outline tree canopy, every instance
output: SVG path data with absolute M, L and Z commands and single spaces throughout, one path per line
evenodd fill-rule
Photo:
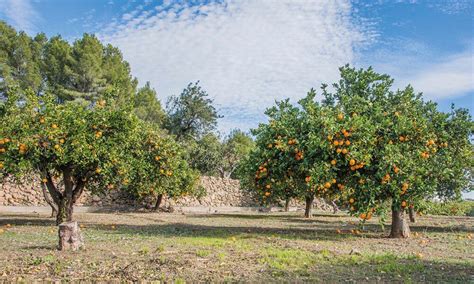
M 207 92 L 199 85 L 199 81 L 188 85 L 179 96 L 171 96 L 167 103 L 167 108 L 168 120 L 166 126 L 170 133 L 176 136 L 178 140 L 198 139 L 212 130 L 214 130 L 217 124 L 217 120 L 220 116 L 215 108 L 212 104 L 213 100 L 209 98 Z

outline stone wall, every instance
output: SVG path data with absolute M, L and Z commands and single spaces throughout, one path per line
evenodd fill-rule
M 203 176 L 200 181 L 201 186 L 205 189 L 206 193 L 199 199 L 189 196 L 185 196 L 175 200 L 169 200 L 165 197 L 162 204 L 165 208 L 171 204 L 174 206 L 194 206 L 215 207 L 226 206 L 249 207 L 258 205 L 249 193 L 240 189 L 240 185 L 238 180 Z M 6 178 L 0 186 L 0 205 L 9 206 L 29 206 L 47 205 L 44 199 L 40 184 L 39 178 L 25 179 L 17 181 L 11 178 Z M 149 206 L 154 200 L 145 200 L 137 201 L 126 193 L 118 190 L 111 190 L 103 194 L 93 195 L 86 190 L 78 202 L 76 206 Z
M 203 176 L 200 181 L 200 185 L 205 189 L 205 193 L 202 197 L 198 198 L 190 196 L 186 196 L 171 200 L 164 196 L 161 207 L 163 208 L 195 207 L 259 207 L 259 205 L 248 191 L 241 190 L 239 180 L 228 179 L 215 177 Z M 7 176 L 0 185 L 0 206 L 47 206 L 44 198 L 39 179 L 37 177 L 17 181 Z M 76 204 L 76 206 L 117 207 L 127 207 L 150 208 L 154 205 L 155 199 L 151 198 L 143 200 L 137 200 L 125 192 L 117 190 L 111 190 L 101 194 L 93 195 L 86 190 Z M 323 201 L 316 199 L 313 206 L 319 209 L 326 210 L 332 210 L 332 207 Z M 289 205 L 292 207 L 304 208 L 304 203 L 296 200 L 292 200 Z M 274 206 L 282 206 L 282 204 L 274 204 Z

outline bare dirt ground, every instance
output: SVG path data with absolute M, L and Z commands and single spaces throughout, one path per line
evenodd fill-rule
M 0 214 L 0 281 L 69 280 L 154 280 L 172 282 L 326 282 L 441 282 L 465 283 L 474 282 L 474 217 L 419 216 L 416 224 L 411 224 L 413 238 L 404 240 L 387 238 L 389 227 L 382 228 L 376 220 L 372 220 L 361 229 L 357 219 L 340 214 L 317 213 L 313 219 L 303 219 L 301 212 L 290 213 L 212 214 L 124 213 L 79 213 L 74 216 L 83 226 L 86 248 L 77 252 L 60 252 L 56 250 L 57 240 L 57 230 L 52 219 L 45 214 Z

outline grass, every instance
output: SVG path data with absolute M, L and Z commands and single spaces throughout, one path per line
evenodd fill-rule
M 60 252 L 55 249 L 57 242 L 57 233 L 54 221 L 41 214 L 16 214 L 0 216 L 0 281 L 67 280 L 99 280 L 104 281 L 117 279 L 135 281 L 144 279 L 178 283 L 191 282 L 289 282 L 438 282 L 466 283 L 474 281 L 474 247 L 472 237 L 474 225 L 474 217 L 423 216 L 418 218 L 417 223 L 411 225 L 413 236 L 407 240 L 395 240 L 387 238 L 389 225 L 383 230 L 376 220 L 371 220 L 360 233 L 354 234 L 353 230 L 360 229 L 356 219 L 344 215 L 318 214 L 311 220 L 302 218 L 300 213 L 283 214 L 279 213 L 190 215 L 158 213 L 118 213 L 112 214 L 86 213 L 75 215 L 76 219 L 84 226 L 82 230 L 86 241 L 86 249 L 76 252 Z

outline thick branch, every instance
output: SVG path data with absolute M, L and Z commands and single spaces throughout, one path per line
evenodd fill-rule
M 80 177 L 76 183 L 76 187 L 75 185 L 72 195 L 72 203 L 75 204 L 75 203 L 80 197 L 81 196 L 86 184 L 87 180 L 81 178 Z
M 47 187 L 44 183 L 41 182 L 41 186 L 44 198 L 48 205 L 50 205 L 52 208 L 52 210 L 57 212 L 58 210 L 58 208 L 56 204 L 50 195 L 48 194 Z
M 56 188 L 52 179 L 52 177 L 49 172 L 45 169 L 41 169 L 40 172 L 41 172 L 43 177 L 46 178 L 47 182 L 46 183 L 46 187 L 54 202 L 54 203 L 59 204 L 61 199 L 62 199 L 62 193 Z
M 72 200 L 73 194 L 73 189 L 74 183 L 72 179 L 71 173 L 71 169 L 69 168 L 64 168 L 63 171 L 64 189 L 64 195 L 68 200 Z

